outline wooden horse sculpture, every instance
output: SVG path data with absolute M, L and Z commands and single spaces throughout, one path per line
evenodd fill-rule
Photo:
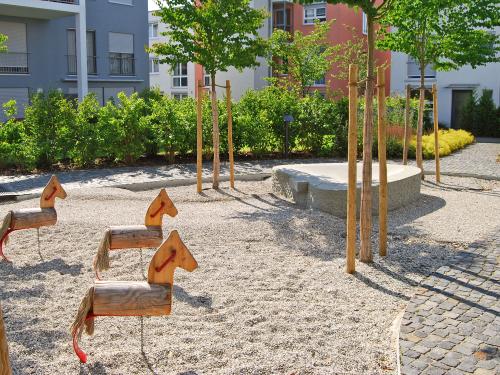
M 94 318 L 101 316 L 158 316 L 169 315 L 171 311 L 173 280 L 175 268 L 179 267 L 191 272 L 197 268 L 198 264 L 186 246 L 182 241 L 177 231 L 173 231 L 157 251 L 150 263 L 148 273 L 148 280 L 143 282 L 129 281 L 104 281 L 96 280 L 94 286 L 89 289 L 81 304 L 75 320 L 71 328 L 74 350 L 81 362 L 86 363 L 88 356 L 78 347 L 78 339 L 85 329 L 88 335 L 92 335 L 94 331 Z
M 163 237 L 162 225 L 163 215 L 167 214 L 171 217 L 175 217 L 178 212 L 172 201 L 170 199 L 165 189 L 162 189 L 158 195 L 150 205 L 145 217 L 145 225 L 125 226 L 113 226 L 107 229 L 101 242 L 93 263 L 97 278 L 99 279 L 99 272 L 110 268 L 109 250 L 127 249 L 134 248 L 156 248 L 162 243 Z
M 9 261 L 3 253 L 3 242 L 7 243 L 9 233 L 18 230 L 36 228 L 55 225 L 57 222 L 57 214 L 54 207 L 56 198 L 66 199 L 67 194 L 62 186 L 56 176 L 52 176 L 42 193 L 40 200 L 40 208 L 14 210 L 9 212 L 4 219 L 3 224 L 0 228 L 0 256 L 7 261 Z

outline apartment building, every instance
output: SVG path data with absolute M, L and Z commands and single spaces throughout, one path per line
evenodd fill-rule
M 466 66 L 456 70 L 444 72 L 436 71 L 429 66 L 425 70 L 425 83 L 428 90 L 428 98 L 430 103 L 431 96 L 430 92 L 433 84 L 437 85 L 438 92 L 439 114 L 439 122 L 442 124 L 452 128 L 458 128 L 460 115 L 465 104 L 475 90 L 480 95 L 483 89 L 493 90 L 493 98 L 497 106 L 500 105 L 500 63 L 491 63 L 484 66 L 478 67 L 474 69 L 470 66 Z M 420 70 L 418 64 L 409 56 L 405 54 L 397 52 L 392 52 L 391 77 L 391 93 L 404 95 L 406 85 L 409 84 L 413 89 L 417 90 L 420 86 Z M 494 31 L 497 35 L 500 33 L 500 27 L 496 27 Z
M 360 37 L 366 37 L 366 18 L 361 11 L 357 11 L 342 4 L 328 4 L 324 1 L 317 1 L 309 5 L 304 5 L 295 4 L 291 1 L 275 0 L 255 0 L 250 4 L 254 7 L 266 10 L 271 17 L 263 24 L 259 31 L 261 37 L 268 39 L 274 29 L 282 29 L 292 33 L 298 30 L 309 34 L 313 29 L 315 20 L 326 21 L 335 20 L 327 37 L 332 44 L 343 43 L 353 38 L 353 32 Z M 173 68 L 160 64 L 154 56 L 150 56 L 150 79 L 152 87 L 157 87 L 165 93 L 178 98 L 196 95 L 196 80 L 201 80 L 208 86 L 211 79 L 205 75 L 202 67 L 194 64 L 188 64 Z M 226 79 L 231 80 L 233 97 L 237 99 L 246 91 L 250 89 L 261 89 L 269 83 L 265 79 L 273 74 L 264 57 L 259 59 L 260 66 L 254 69 L 246 69 L 241 73 L 233 69 L 217 74 L 217 84 L 224 84 Z M 334 90 L 347 92 L 347 81 L 338 79 L 334 67 L 322 79 L 317 81 L 311 88 L 324 93 L 328 90 Z M 159 19 L 150 12 L 149 20 L 150 38 L 150 45 L 160 42 L 166 38 L 161 35 L 166 26 L 161 23 Z M 376 59 L 378 64 L 390 64 L 390 52 L 376 51 Z M 390 72 L 388 68 L 386 78 L 388 85 L 387 91 L 389 94 Z M 222 93 L 223 89 L 218 88 Z
M 145 51 L 148 41 L 147 21 L 148 17 L 147 1 L 141 0 L 0 0 L 0 33 L 8 35 L 7 52 L 0 53 L 0 105 L 11 99 L 16 99 L 19 105 L 19 117 L 23 116 L 23 108 L 32 93 L 56 89 L 71 97 L 83 97 L 89 92 L 95 93 L 101 104 L 121 91 L 129 93 L 149 87 L 148 55 Z

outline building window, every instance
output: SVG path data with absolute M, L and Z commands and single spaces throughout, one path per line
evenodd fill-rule
M 205 87 L 210 87 L 211 85 L 211 79 L 210 75 L 206 72 L 205 68 L 203 68 L 203 77 L 204 81 L 203 82 Z
M 188 94 L 186 93 L 174 93 L 173 92 L 172 97 L 177 100 L 181 100 L 187 98 L 188 98 Z
M 76 37 L 76 33 L 75 29 L 67 29 L 67 56 L 68 74 L 73 75 L 77 74 L 77 56 Z M 97 68 L 96 45 L 96 35 L 95 31 L 87 31 L 87 68 L 88 74 L 97 74 Z
M 158 23 L 149 23 L 149 38 L 157 38 L 158 36 Z
M 362 33 L 365 35 L 369 34 L 368 33 L 368 27 L 367 16 L 363 11 L 362 13 Z
M 109 49 L 110 71 L 110 75 L 129 75 L 127 76 L 135 75 L 134 37 L 134 34 L 116 33 L 109 33 Z
M 326 84 L 326 80 L 324 76 L 322 77 L 314 82 L 314 86 L 324 86 Z
M 410 79 L 420 79 L 421 74 L 419 62 L 410 56 L 408 56 L 407 67 L 407 77 Z M 431 65 L 427 65 L 425 68 L 425 78 L 435 78 L 436 76 L 436 72 L 432 67 Z
M 310 5 L 304 5 L 304 24 L 314 24 L 315 20 L 322 22 L 326 21 L 326 4 L 322 1 L 317 1 L 319 2 L 314 2 Z
M 149 65 L 149 69 L 150 73 L 159 73 L 159 60 L 156 58 L 150 58 Z
M 27 37 L 26 24 L 22 23 L 12 22 L 0 21 L 0 34 L 5 34 L 8 38 L 6 44 L 7 50 L 3 52 L 0 52 L 0 74 L 29 74 L 28 64 L 27 41 Z
M 173 87 L 187 87 L 188 85 L 188 71 L 187 64 L 185 64 L 179 63 L 181 64 L 177 64 L 174 68 L 173 75 Z

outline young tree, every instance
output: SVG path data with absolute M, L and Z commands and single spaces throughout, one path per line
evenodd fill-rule
M 285 80 L 274 77 L 270 80 L 280 83 L 289 84 L 297 88 L 301 95 L 305 96 L 309 91 L 314 82 L 323 78 L 332 66 L 332 57 L 338 47 L 331 46 L 327 39 L 327 34 L 333 21 L 332 21 L 323 23 L 316 23 L 312 32 L 306 35 L 300 31 L 296 31 L 292 34 L 283 30 L 275 30 L 269 40 L 269 50 L 268 63 L 273 69 L 273 73 L 279 75 L 288 74 Z
M 362 9 L 367 17 L 367 27 L 368 31 L 367 42 L 368 43 L 366 67 L 367 75 L 366 79 L 365 96 L 366 101 L 365 108 L 363 130 L 363 176 L 361 196 L 360 221 L 360 237 L 361 243 L 360 256 L 360 260 L 364 262 L 371 262 L 373 258 L 371 247 L 372 219 L 372 155 L 373 133 L 373 106 L 375 79 L 375 56 L 374 58 L 376 36 L 375 29 L 375 22 L 386 14 L 391 7 L 393 3 L 398 2 L 393 0 L 327 0 L 327 3 L 335 4 L 342 3 L 352 7 Z M 312 3 L 314 0 L 294 0 L 303 4 Z
M 241 70 L 248 67 L 254 67 L 259 65 L 255 58 L 259 56 L 265 56 L 267 43 L 257 33 L 267 15 L 264 10 L 257 10 L 250 7 L 250 0 L 155 0 L 160 8 L 156 13 L 169 28 L 164 34 L 168 38 L 168 42 L 155 44 L 149 51 L 160 57 L 160 62 L 167 63 L 171 66 L 181 63 L 193 62 L 202 65 L 211 78 L 211 90 L 213 125 L 213 148 L 214 152 L 213 169 L 213 188 L 217 189 L 219 185 L 220 162 L 219 153 L 219 135 L 218 114 L 216 90 L 216 72 L 226 71 L 231 67 Z
M 382 19 L 383 24 L 392 28 L 382 29 L 383 38 L 379 41 L 378 46 L 387 50 L 398 51 L 408 54 L 418 62 L 420 71 L 420 102 L 418 120 L 417 143 L 417 164 L 423 171 L 422 142 L 425 90 L 425 70 L 427 66 L 431 66 L 438 70 L 445 70 L 457 69 L 465 65 L 470 65 L 474 67 L 495 61 L 499 61 L 498 55 L 499 49 L 499 37 L 487 31 L 499 25 L 498 1 L 489 0 L 397 0 Z

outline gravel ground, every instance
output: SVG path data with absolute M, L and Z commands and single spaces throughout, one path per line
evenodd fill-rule
M 225 184 L 220 192 L 206 190 L 203 196 L 196 195 L 193 186 L 168 189 L 179 211 L 178 218 L 165 220 L 165 229 L 176 228 L 201 266 L 191 274 L 179 269 L 176 273 L 172 316 L 144 319 L 144 340 L 142 340 L 140 318 L 98 318 L 94 337 L 84 336 L 80 344 L 89 356 L 89 364 L 81 366 L 72 351 L 69 327 L 82 297 L 93 281 L 91 261 L 106 225 L 140 224 L 149 203 L 158 192 L 152 191 L 136 193 L 110 188 L 69 190 L 68 200 L 58 203 L 59 224 L 42 230 L 40 254 L 37 248 L 36 231 L 14 232 L 6 252 L 14 264 L 0 263 L 0 296 L 4 310 L 14 374 L 353 374 L 391 374 L 396 372 L 394 327 L 419 281 L 444 263 L 453 252 L 477 240 L 490 237 L 498 229 L 500 213 L 500 183 L 444 177 L 442 188 L 425 181 L 422 197 L 414 206 L 391 212 L 389 255 L 385 260 L 376 256 L 373 265 L 358 264 L 355 276 L 344 273 L 345 221 L 317 211 L 301 210 L 272 194 L 270 181 L 238 183 L 238 191 L 232 192 Z M 141 280 L 154 250 L 145 250 L 142 261 L 138 250 L 112 252 L 112 268 L 104 277 L 123 280 Z M 2 215 L 8 209 L 37 206 L 36 200 L 0 205 Z

